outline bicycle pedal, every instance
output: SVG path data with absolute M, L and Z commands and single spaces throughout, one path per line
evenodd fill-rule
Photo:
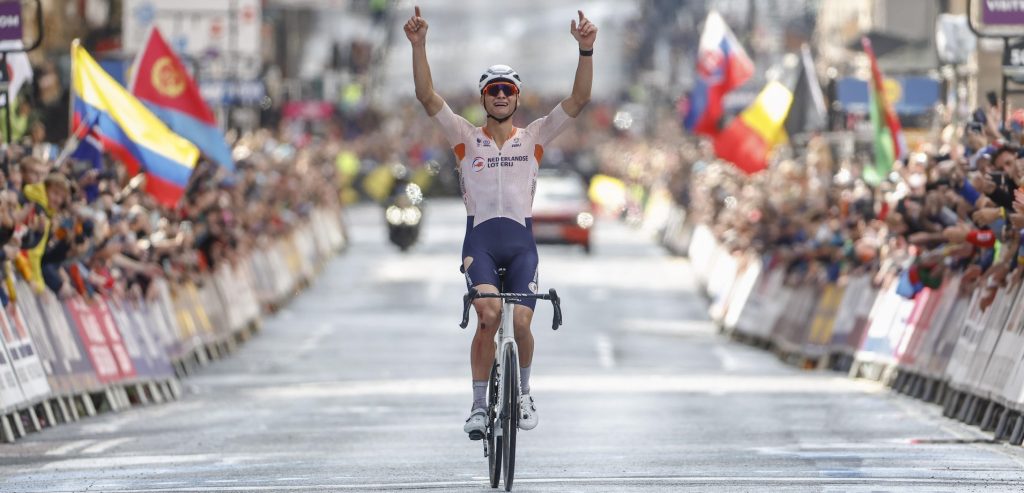
M 484 438 L 484 433 L 481 431 L 475 430 L 468 433 L 470 440 L 476 441 L 481 440 Z

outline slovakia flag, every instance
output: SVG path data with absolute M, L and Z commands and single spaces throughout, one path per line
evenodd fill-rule
M 748 80 L 753 73 L 754 66 L 742 46 L 719 14 L 712 10 L 707 17 L 699 44 L 697 59 L 697 74 L 694 87 L 689 95 L 683 125 L 689 132 L 711 136 L 717 135 L 720 130 L 720 121 L 723 115 L 723 100 L 725 95 Z

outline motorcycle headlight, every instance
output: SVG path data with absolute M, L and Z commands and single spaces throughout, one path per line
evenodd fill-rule
M 594 219 L 593 215 L 587 212 L 582 212 L 577 215 L 576 220 L 578 226 L 584 229 L 589 229 L 594 223 Z
M 396 206 L 391 206 L 386 209 L 385 216 L 387 222 L 392 225 L 396 226 L 402 224 L 403 220 L 403 210 Z
M 419 208 L 413 207 L 402 209 L 401 214 L 401 220 L 407 225 L 412 226 L 417 224 L 421 221 L 422 214 Z
M 423 201 L 423 193 L 421 189 L 417 184 L 413 183 L 409 183 L 406 187 L 405 192 L 407 196 L 410 200 L 413 205 L 417 205 Z

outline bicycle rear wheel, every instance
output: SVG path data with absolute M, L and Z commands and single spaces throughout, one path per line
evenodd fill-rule
M 505 400 L 502 412 L 502 438 L 504 470 L 504 483 L 506 491 L 511 491 L 514 478 L 516 435 L 518 427 L 519 412 L 518 355 L 513 344 L 505 354 L 502 383 L 505 390 Z
M 499 393 L 497 369 L 498 364 L 496 359 L 492 366 L 489 380 L 488 391 L 488 400 L 489 404 L 488 409 L 486 433 L 486 437 L 488 449 L 488 460 L 490 484 L 492 488 L 497 488 L 501 477 L 502 461 L 502 442 L 501 438 L 495 436 L 495 427 L 497 420 L 497 416 L 500 412 Z

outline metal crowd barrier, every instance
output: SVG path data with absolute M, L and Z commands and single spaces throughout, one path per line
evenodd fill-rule
M 686 249 L 696 278 L 709 300 L 709 316 L 726 334 L 739 341 L 773 351 L 781 358 L 797 366 L 847 372 L 850 377 L 880 380 L 898 392 L 943 406 L 944 415 L 993 432 L 995 439 L 1020 445 L 1024 440 L 1024 289 L 1019 284 L 998 288 L 991 305 L 982 310 L 983 288 L 962 292 L 960 275 L 950 275 L 937 290 L 926 288 L 910 300 L 896 293 L 899 265 L 889 265 L 888 275 L 849 274 L 839 283 L 815 282 L 787 283 L 787 273 L 771 257 L 761 258 L 749 253 L 732 252 L 720 245 L 708 227 L 700 224 L 685 228 L 671 223 L 665 229 L 676 237 L 662 240 L 679 246 L 679 237 L 686 234 Z
M 105 412 L 177 399 L 182 394 L 179 380 L 209 362 L 228 355 L 259 330 L 262 317 L 290 300 L 302 288 L 310 284 L 322 264 L 346 245 L 340 211 L 318 209 L 287 237 L 274 239 L 236 262 L 223 262 L 196 283 L 189 281 L 173 284 L 161 279 L 154 280 L 154 298 L 143 302 L 97 295 L 90 299 L 75 296 L 61 301 L 49 290 L 38 293 L 20 279 L 14 282 L 12 301 L 0 314 L 0 441 L 13 442 L 31 432 Z

